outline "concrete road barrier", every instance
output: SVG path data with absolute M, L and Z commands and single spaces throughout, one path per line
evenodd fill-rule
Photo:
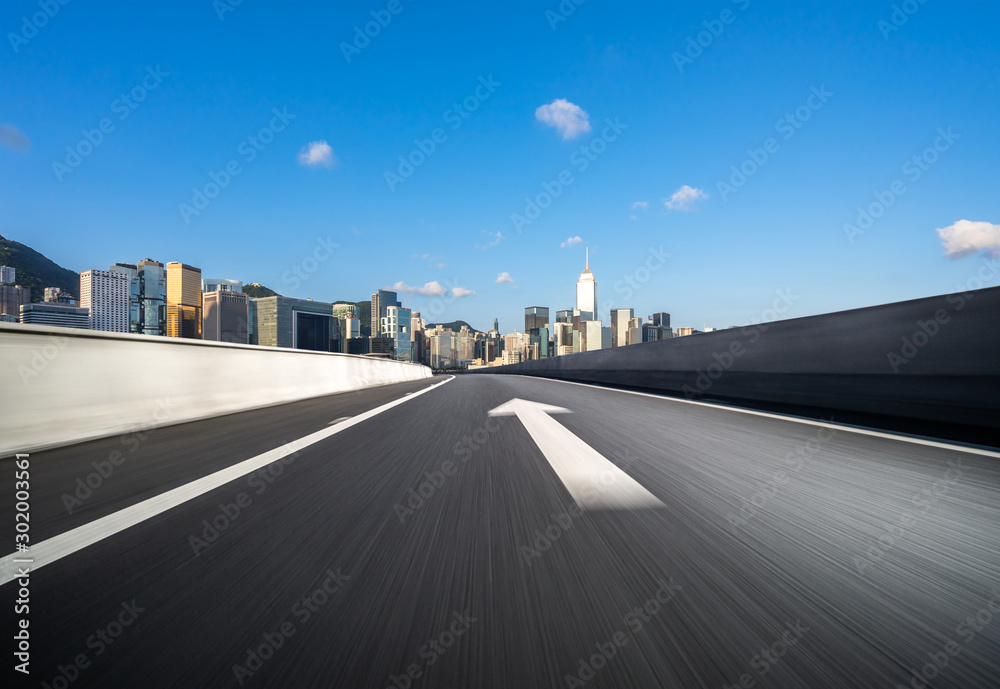
M 140 430 L 330 394 L 432 377 L 429 367 L 369 357 L 50 327 L 0 323 L 0 369 L 3 385 L 0 395 L 0 456 Z
M 1000 286 L 816 316 L 772 322 L 617 348 L 569 355 L 474 371 L 473 373 L 518 374 L 641 388 L 680 394 L 690 399 L 716 398 L 784 404 L 1000 429 Z

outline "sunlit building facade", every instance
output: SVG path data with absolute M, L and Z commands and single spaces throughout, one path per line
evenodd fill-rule
M 202 282 L 201 269 L 178 262 L 171 262 L 166 265 L 166 336 L 173 337 L 195 339 L 202 339 Z

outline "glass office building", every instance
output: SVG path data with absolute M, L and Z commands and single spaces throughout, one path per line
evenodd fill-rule
M 139 288 L 139 333 L 147 335 L 166 336 L 166 272 L 162 263 L 147 258 L 138 262 L 137 269 Z
M 333 310 L 333 304 L 329 303 L 278 296 L 253 299 L 253 306 L 249 311 L 250 317 L 251 344 L 267 346 L 330 352 L 339 350 L 338 342 L 340 338 L 339 321 Z

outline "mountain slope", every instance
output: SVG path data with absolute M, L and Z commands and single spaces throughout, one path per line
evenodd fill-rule
M 31 296 L 33 302 L 41 302 L 44 297 L 44 287 L 57 287 L 79 299 L 80 278 L 78 273 L 58 265 L 40 253 L 23 244 L 0 236 L 0 265 L 10 266 L 16 269 L 15 283 L 32 289 Z

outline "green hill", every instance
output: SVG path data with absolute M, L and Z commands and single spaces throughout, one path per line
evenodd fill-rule
M 62 290 L 71 294 L 78 300 L 80 292 L 80 279 L 78 273 L 61 267 L 40 253 L 21 243 L 0 236 L 0 264 L 12 267 L 16 269 L 15 284 L 31 288 L 31 298 L 33 302 L 43 301 L 45 287 L 58 287 Z
M 258 283 L 252 283 L 243 285 L 242 292 L 252 298 L 261 298 L 273 296 L 279 296 L 278 293 Z

